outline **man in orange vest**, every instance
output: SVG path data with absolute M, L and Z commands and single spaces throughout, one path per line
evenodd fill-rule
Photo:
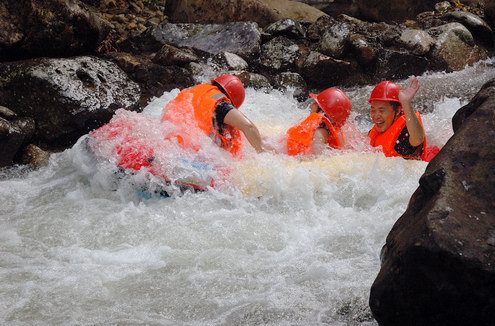
M 178 127 L 168 138 L 175 138 L 184 147 L 196 150 L 200 147 L 195 130 L 199 130 L 208 136 L 218 145 L 234 156 L 240 155 L 241 139 L 240 131 L 244 134 L 248 141 L 258 153 L 265 150 L 266 146 L 263 142 L 258 129 L 247 117 L 238 110 L 245 98 L 245 90 L 241 80 L 236 76 L 229 74 L 225 74 L 213 79 L 209 84 L 200 84 L 181 91 L 176 98 L 167 104 L 162 117 L 162 121 L 169 121 Z
M 413 159 L 429 161 L 432 157 L 427 148 L 427 142 L 425 132 L 419 112 L 414 112 L 411 101 L 420 87 L 419 82 L 416 78 L 412 78 L 408 87 L 402 90 L 398 85 L 390 81 L 383 81 L 374 88 L 370 96 L 369 101 L 371 105 L 370 113 L 371 119 L 374 125 L 369 133 L 370 142 L 371 146 L 376 147 L 381 146 L 386 157 L 394 157 L 399 156 L 408 159 Z
M 314 154 L 320 154 L 324 149 L 329 147 L 339 149 L 343 147 L 344 143 L 344 139 L 341 128 L 345 123 L 350 113 L 352 105 L 350 100 L 344 92 L 337 88 L 333 87 L 324 90 L 318 94 L 310 93 L 310 97 L 314 100 L 310 107 L 311 111 L 310 115 L 302 121 L 288 130 L 286 134 L 287 138 L 287 153 L 292 156 Z

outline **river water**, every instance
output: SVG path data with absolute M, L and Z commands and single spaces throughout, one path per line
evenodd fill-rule
M 372 86 L 347 90 L 354 104 L 354 111 L 345 128 L 352 148 L 302 160 L 279 154 L 264 153 L 257 155 L 248 147 L 242 161 L 220 160 L 231 168 L 215 189 L 199 193 L 188 192 L 170 197 L 143 197 L 128 184 L 112 181 L 112 173 L 107 164 L 94 164 L 81 144 L 52 156 L 48 166 L 37 171 L 16 167 L 0 171 L 0 325 L 367 325 L 376 325 L 368 306 L 369 289 L 380 268 L 380 250 L 392 225 L 405 210 L 427 163 L 386 157 L 369 150 L 363 135 L 369 127 L 367 98 Z M 472 97 L 484 82 L 495 77 L 493 61 L 453 73 L 429 73 L 419 77 L 422 86 L 414 103 L 422 112 L 430 144 L 442 146 L 452 134 L 451 119 L 456 110 Z M 243 110 L 275 147 L 283 148 L 282 133 L 308 113 L 288 93 L 248 90 Z M 151 132 L 163 106 L 179 92 L 174 90 L 151 102 L 142 114 L 130 117 L 144 124 L 142 129 Z

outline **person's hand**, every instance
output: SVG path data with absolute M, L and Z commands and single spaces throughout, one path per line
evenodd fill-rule
M 403 89 L 400 90 L 399 95 L 399 101 L 402 103 L 409 103 L 415 95 L 419 88 L 420 87 L 419 82 L 416 78 L 417 77 L 412 77 L 407 88 L 402 90 Z
M 266 142 L 263 142 L 262 147 L 264 152 L 277 153 L 277 149 L 272 145 Z

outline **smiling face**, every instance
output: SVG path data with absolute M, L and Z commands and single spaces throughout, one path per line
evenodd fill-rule
M 370 115 L 371 119 L 375 126 L 377 131 L 380 133 L 382 133 L 388 129 L 392 125 L 395 120 L 396 115 L 396 111 L 392 105 L 389 101 L 384 101 L 376 100 L 371 102 L 371 106 Z

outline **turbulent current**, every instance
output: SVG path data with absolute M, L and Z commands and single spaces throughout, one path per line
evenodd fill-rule
M 216 175 L 217 186 L 205 192 L 172 193 L 171 197 L 145 196 L 132 183 L 119 181 L 110 162 L 94 162 L 82 140 L 72 148 L 52 156 L 48 166 L 34 172 L 20 166 L 0 171 L 0 325 L 376 325 L 368 305 L 369 289 L 380 268 L 380 250 L 391 227 L 404 211 L 427 164 L 423 162 L 384 157 L 371 151 L 366 142 L 366 132 L 370 127 L 367 99 L 372 86 L 346 90 L 353 101 L 353 112 L 345 128 L 350 148 L 343 151 L 329 151 L 320 156 L 301 159 L 270 153 L 257 154 L 247 145 L 243 160 L 237 161 L 218 155 L 214 158 L 229 168 L 229 174 Z M 455 73 L 429 73 L 419 77 L 421 88 L 413 104 L 421 110 L 430 144 L 443 146 L 452 134 L 451 119 L 456 110 L 469 101 L 484 83 L 495 76 L 494 64 L 490 61 Z M 257 125 L 269 143 L 282 150 L 284 130 L 307 115 L 308 111 L 287 92 L 248 90 L 246 100 L 240 110 Z M 152 101 L 141 114 L 118 113 L 134 121 L 150 144 L 159 140 L 159 119 L 162 107 L 179 92 L 175 90 Z M 156 150 L 171 166 L 183 159 L 172 149 L 160 149 Z

